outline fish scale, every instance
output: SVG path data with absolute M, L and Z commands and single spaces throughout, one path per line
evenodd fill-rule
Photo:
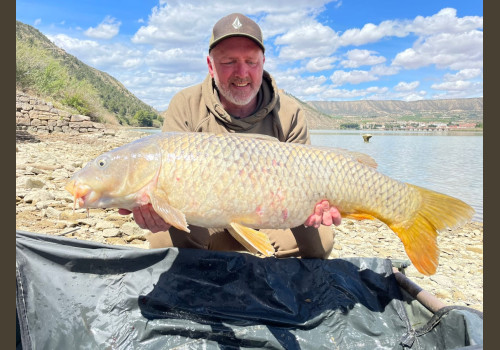
M 116 207 L 130 209 L 149 203 L 166 222 L 180 229 L 189 231 L 188 224 L 210 228 L 226 228 L 249 250 L 255 249 L 266 255 L 273 249 L 266 236 L 252 229 L 273 228 L 292 228 L 303 224 L 320 201 L 327 199 L 331 206 L 337 207 L 344 218 L 363 219 L 378 219 L 387 224 L 401 239 L 408 255 L 418 270 L 425 274 L 432 274 L 436 270 L 439 254 L 436 237 L 438 231 L 463 224 L 472 217 L 474 210 L 467 204 L 455 198 L 396 180 L 378 172 L 372 159 L 357 152 L 292 143 L 282 143 L 268 136 L 241 134 L 178 133 L 163 133 L 143 138 L 101 155 L 73 176 L 66 188 L 71 192 L 82 207 Z

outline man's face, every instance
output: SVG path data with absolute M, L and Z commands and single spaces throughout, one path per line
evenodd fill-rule
M 207 59 L 209 70 L 222 97 L 231 103 L 240 106 L 244 106 L 250 103 L 256 96 L 260 88 L 262 82 L 263 66 L 265 59 L 264 55 L 261 49 L 253 40 L 243 37 L 232 37 L 222 41 L 212 49 L 210 55 Z

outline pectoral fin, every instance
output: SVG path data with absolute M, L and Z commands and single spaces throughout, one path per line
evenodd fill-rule
M 233 222 L 228 229 L 232 236 L 249 251 L 253 253 L 259 252 L 268 257 L 273 255 L 275 251 L 269 240 L 268 236 L 264 233 Z
M 154 209 L 163 220 L 169 224 L 183 231 L 190 232 L 185 216 L 182 212 L 175 208 L 170 205 L 164 192 L 157 190 L 150 194 L 151 203 Z

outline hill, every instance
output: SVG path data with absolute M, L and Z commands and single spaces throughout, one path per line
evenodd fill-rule
M 129 91 L 117 80 L 108 74 L 87 65 L 54 44 L 38 30 L 21 22 L 16 21 L 16 89 L 35 95 L 54 103 L 58 107 L 89 116 L 94 120 L 113 124 L 136 125 L 140 124 L 138 119 L 154 122 L 158 127 L 161 122 L 157 111 L 140 100 Z
M 348 101 L 313 101 L 307 102 L 308 105 L 327 115 L 332 115 L 342 117 L 393 117 L 412 116 L 416 118 L 421 117 L 448 118 L 453 117 L 478 120 L 482 120 L 483 116 L 483 98 L 467 98 L 463 99 L 453 99 L 431 100 L 409 101 L 386 100 L 382 101 L 374 100 Z

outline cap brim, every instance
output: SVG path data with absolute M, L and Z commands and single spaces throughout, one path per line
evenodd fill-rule
M 265 53 L 265 48 L 261 42 L 255 37 L 248 34 L 240 33 L 232 33 L 223 36 L 212 42 L 209 47 L 209 51 L 214 48 L 217 44 L 221 42 L 221 41 L 231 37 L 246 37 L 253 40 Z

